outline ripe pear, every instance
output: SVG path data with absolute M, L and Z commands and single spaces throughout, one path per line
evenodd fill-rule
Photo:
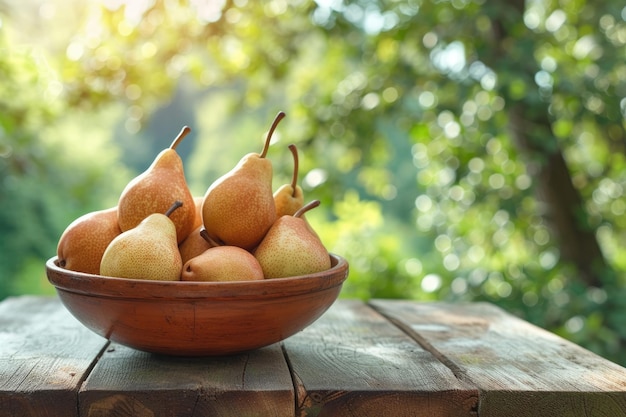
M 293 215 L 285 215 L 276 220 L 254 253 L 263 270 L 265 278 L 279 278 L 304 275 L 327 270 L 331 267 L 329 254 L 317 234 L 313 232 L 307 222 L 301 218 L 302 214 L 320 204 L 317 199 L 304 206 Z
M 195 218 L 192 230 L 196 230 L 199 227 L 203 225 L 202 218 L 202 205 L 204 200 L 204 196 L 194 196 L 194 200 L 196 211 Z
M 279 218 L 284 215 L 292 215 L 304 205 L 303 189 L 297 184 L 298 176 L 299 162 L 297 148 L 294 144 L 290 144 L 289 148 L 293 156 L 294 164 L 292 179 L 291 183 L 283 185 L 275 191 L 273 195 L 275 203 L 277 218 Z
M 264 279 L 263 270 L 254 256 L 249 252 L 241 248 L 234 246 L 219 246 L 208 249 L 201 254 L 193 258 L 184 264 L 181 276 L 181 280 L 186 281 L 231 281 L 260 280 Z
M 177 243 L 176 226 L 169 216 L 183 204 L 177 200 L 165 214 L 159 213 L 153 213 L 149 215 L 135 227 L 122 233 L 113 240 L 106 249 L 103 255 L 100 266 L 100 274 L 106 276 L 137 279 L 147 279 L 167 281 L 179 280 L 182 268 L 182 262 Z
M 192 232 L 196 216 L 196 210 L 193 197 L 186 182 L 182 160 L 176 151 L 176 147 L 189 132 L 190 128 L 185 126 L 169 147 L 160 152 L 148 169 L 130 181 L 120 195 L 118 206 L 118 221 L 122 232 L 132 229 L 152 213 L 162 213 L 166 211 L 173 201 L 181 201 L 184 205 L 173 213 L 171 219 L 176 226 L 177 242 L 181 242 Z
M 208 249 L 219 245 L 214 241 L 208 240 L 203 236 L 205 231 L 204 226 L 200 225 L 179 245 L 179 252 L 180 252 L 183 265 L 189 260 L 199 255 Z
M 117 218 L 117 206 L 103 210 L 99 210 L 82 215 L 69 224 L 61 235 L 57 247 L 57 253 L 59 266 L 70 270 L 92 274 L 99 274 L 100 264 L 103 253 L 112 240 L 121 233 Z
M 272 180 L 273 174 L 272 163 L 266 157 L 272 135 L 280 120 L 285 116 L 281 111 L 276 117 L 267 135 L 263 150 L 260 154 L 252 153 L 245 155 L 233 169 L 219 178 L 211 184 L 205 194 L 202 209 L 202 215 L 203 223 L 208 234 L 211 238 L 221 244 L 240 247 L 251 251 L 261 240 L 276 218 L 275 206 L 272 189 Z

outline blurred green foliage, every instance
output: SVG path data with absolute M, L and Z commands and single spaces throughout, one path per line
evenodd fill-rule
M 149 164 L 186 123 L 194 130 L 179 149 L 193 194 L 199 195 L 246 152 L 259 152 L 263 135 L 277 110 L 287 111 L 269 154 L 275 165 L 275 188 L 290 178 L 291 158 L 286 145 L 296 143 L 301 151 L 301 183 L 309 199 L 318 198 L 324 203 L 309 216 L 330 250 L 349 258 L 351 271 L 341 296 L 490 301 L 622 364 L 626 364 L 626 288 L 625 284 L 626 194 L 626 79 L 626 10 L 621 1 L 421 1 L 365 0 L 178 2 L 77 1 L 29 2 L 18 11 L 0 7 L 0 113 L 0 297 L 23 292 L 51 292 L 43 271 L 43 261 L 55 253 L 56 240 L 67 224 L 82 213 L 114 205 L 124 184 Z

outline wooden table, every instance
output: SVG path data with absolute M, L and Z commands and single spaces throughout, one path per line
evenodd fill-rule
M 0 416 L 74 417 L 244 416 L 353 416 L 357 417 L 429 416 L 604 416 L 626 416 L 626 369 L 485 303 L 458 304 L 376 300 L 367 303 L 341 299 L 313 325 L 281 343 L 248 353 L 225 357 L 190 358 L 158 356 L 114 344 L 94 334 L 77 322 L 55 297 L 22 296 L 0 302 Z

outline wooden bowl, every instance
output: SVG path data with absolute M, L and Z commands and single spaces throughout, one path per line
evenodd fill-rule
M 276 343 L 298 332 L 318 319 L 335 301 L 348 274 L 348 263 L 344 258 L 331 254 L 331 270 L 303 276 L 255 281 L 209 282 L 159 281 L 115 278 L 70 271 L 59 266 L 55 256 L 46 262 L 47 279 L 54 285 L 63 304 L 77 319 L 94 332 L 108 339 L 133 348 L 154 353 L 184 356 L 223 355 L 243 352 Z

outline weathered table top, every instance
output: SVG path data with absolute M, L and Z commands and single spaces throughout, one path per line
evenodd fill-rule
M 492 305 L 483 303 L 456 304 L 382 300 L 367 302 L 340 300 L 310 327 L 283 342 L 245 354 L 223 357 L 188 358 L 153 355 L 112 343 L 88 331 L 67 312 L 56 297 L 23 296 L 0 302 L 0 416 L 72 417 L 247 416 L 429 416 L 626 416 L 626 369 L 514 317 Z

